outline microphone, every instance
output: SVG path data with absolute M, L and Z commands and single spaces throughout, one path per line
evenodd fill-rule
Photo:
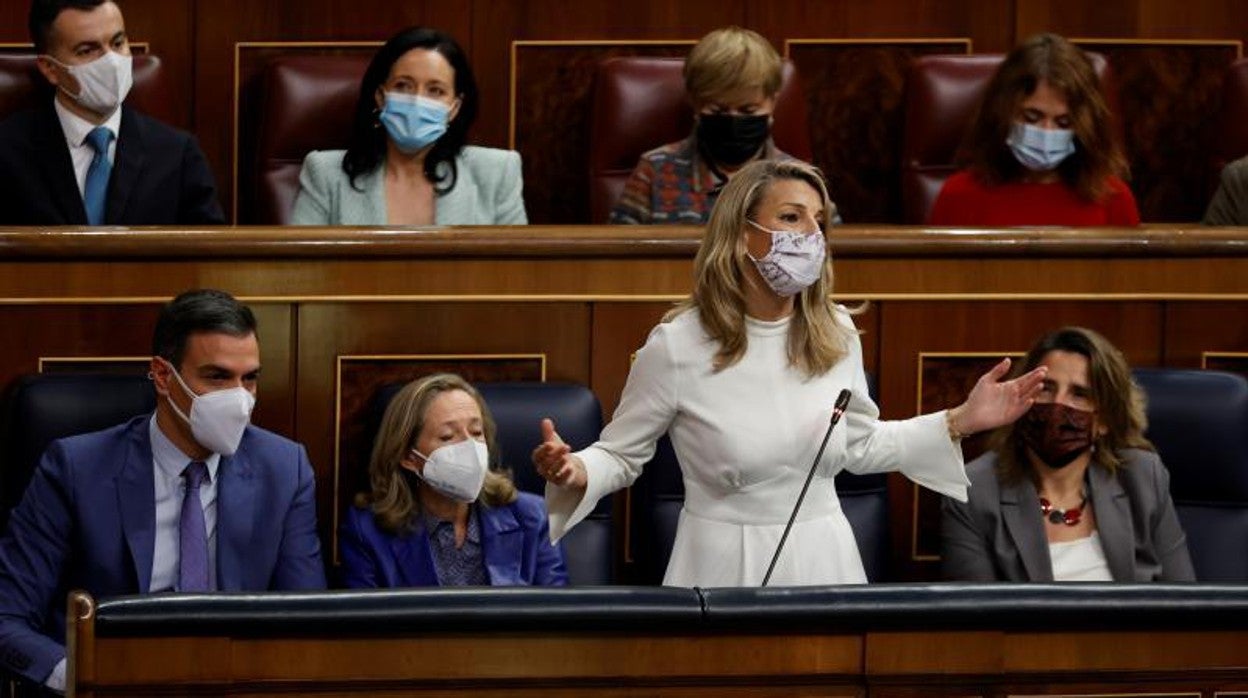
M 843 389 L 839 394 L 835 403 L 829 424 L 817 453 L 812 463 L 805 482 L 797 499 L 791 515 L 768 568 L 761 586 L 766 587 L 771 577 L 785 543 L 799 511 L 833 430 L 845 412 L 852 395 L 850 389 Z

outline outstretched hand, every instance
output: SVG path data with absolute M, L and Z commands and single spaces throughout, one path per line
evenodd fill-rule
M 969 435 L 1012 423 L 1024 414 L 1033 405 L 1047 374 L 1047 367 L 1042 366 L 1014 379 L 1002 382 L 1001 378 L 1009 371 L 1011 360 L 1007 357 L 978 379 L 964 403 L 951 410 L 951 422 L 957 431 Z
M 541 421 L 542 443 L 532 451 L 532 460 L 539 475 L 551 483 L 560 486 L 582 489 L 587 486 L 587 477 L 584 464 L 579 458 L 571 454 L 571 448 L 558 436 L 552 419 L 546 418 Z

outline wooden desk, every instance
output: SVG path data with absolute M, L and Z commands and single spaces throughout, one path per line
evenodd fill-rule
M 896 585 L 889 586 L 751 590 L 600 588 L 553 590 L 410 590 L 218 597 L 134 597 L 105 602 L 99 607 L 84 593 L 71 596 L 69 664 L 75 695 L 90 698 L 151 695 L 278 696 L 478 695 L 525 696 L 998 696 L 1010 695 L 1233 696 L 1248 690 L 1248 592 L 1241 588 L 1072 586 Z
M 264 368 L 255 421 L 306 444 L 318 476 L 319 515 L 329 551 L 336 511 L 350 498 L 361 464 L 360 415 L 376 386 L 434 370 L 456 370 L 476 380 L 519 379 L 572 381 L 591 386 L 610 415 L 623 386 L 631 356 L 670 304 L 688 293 L 699 228 L 587 226 L 427 230 L 283 228 L 168 230 L 0 229 L 0 387 L 26 372 L 131 367 L 143 364 L 159 304 L 188 287 L 219 287 L 245 299 L 258 313 Z M 897 418 L 954 404 L 984 367 L 1004 353 L 1021 352 L 1042 332 L 1067 323 L 1094 327 L 1116 343 L 1134 365 L 1219 368 L 1248 372 L 1248 234 L 1236 229 L 1149 227 L 1139 229 L 992 231 L 846 226 L 835 229 L 832 240 L 838 301 L 871 303 L 858 317 L 867 369 L 878 378 L 883 416 Z M 894 489 L 896 568 L 909 578 L 930 578 L 937 544 L 931 504 L 901 482 Z M 621 562 L 628 562 L 626 542 L 621 539 Z

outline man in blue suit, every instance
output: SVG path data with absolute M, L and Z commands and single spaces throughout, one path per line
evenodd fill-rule
M 301 445 L 249 424 L 260 367 L 254 314 L 225 292 L 205 290 L 185 292 L 163 308 L 155 329 L 150 374 L 158 397 L 156 412 L 103 431 L 58 440 L 48 447 L 0 543 L 0 667 L 58 691 L 65 688 L 65 598 L 69 589 L 85 589 L 97 597 L 139 593 L 319 589 L 326 585 L 316 528 L 313 470 Z

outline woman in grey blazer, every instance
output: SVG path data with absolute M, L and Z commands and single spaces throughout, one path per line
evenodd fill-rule
M 944 499 L 942 522 L 942 565 L 945 578 L 963 581 L 1194 581 L 1195 574 L 1169 491 L 1169 474 L 1145 437 L 1144 399 L 1121 353 L 1102 336 L 1088 329 L 1068 327 L 1044 336 L 1031 349 L 1019 368 L 1023 373 L 1042 365 L 1049 367 L 1044 386 L 1032 409 L 1014 424 L 1001 428 L 992 436 L 992 450 L 966 466 L 971 484 L 967 503 Z
M 432 28 L 410 27 L 391 38 L 374 56 L 363 77 L 348 150 L 313 151 L 305 159 L 292 215 L 294 225 L 506 225 L 527 223 L 522 196 L 521 160 L 518 152 L 465 145 L 468 130 L 477 116 L 479 96 L 473 72 L 461 47 L 449 36 Z

